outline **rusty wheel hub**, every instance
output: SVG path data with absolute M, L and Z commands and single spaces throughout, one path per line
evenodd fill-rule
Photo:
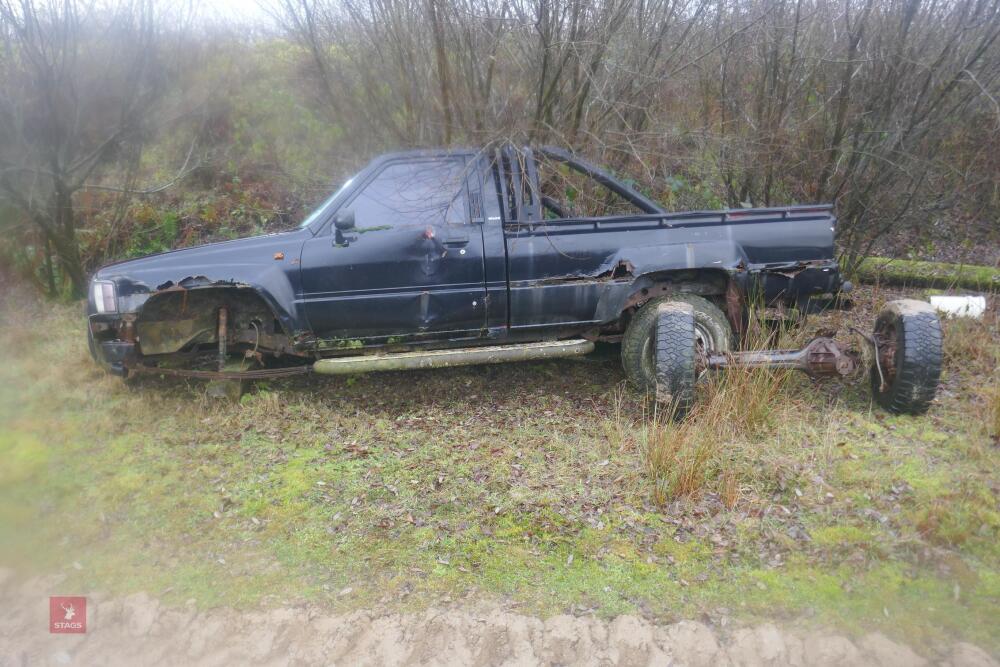
M 873 333 L 877 348 L 876 352 L 879 372 L 881 373 L 881 391 L 885 391 L 894 381 L 896 373 L 896 355 L 898 344 L 898 334 L 895 325 L 889 324 L 878 329 Z

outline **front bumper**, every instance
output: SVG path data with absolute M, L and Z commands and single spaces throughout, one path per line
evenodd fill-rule
M 114 329 L 99 325 L 96 327 L 92 320 L 88 325 L 88 344 L 91 355 L 97 363 L 109 373 L 124 378 L 128 372 L 128 366 L 135 361 L 137 354 L 136 346 L 134 342 L 117 339 L 108 340 L 99 338 L 101 334 L 105 335 Z M 95 328 L 98 330 L 98 336 L 95 336 Z
M 102 358 L 99 363 L 107 369 L 109 373 L 121 377 L 125 377 L 128 372 L 127 367 L 135 358 L 135 344 L 123 341 L 107 341 L 99 344 L 99 353 Z

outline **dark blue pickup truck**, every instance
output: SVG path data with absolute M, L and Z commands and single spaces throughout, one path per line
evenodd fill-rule
M 749 300 L 807 310 L 812 299 L 833 298 L 846 287 L 834 256 L 834 218 L 830 205 L 672 213 L 604 170 L 561 149 L 503 146 L 477 150 L 420 150 L 380 156 L 347 182 L 293 231 L 188 248 L 105 266 L 93 276 L 87 310 L 91 353 L 108 371 L 121 375 L 150 372 L 228 379 L 253 379 L 300 372 L 349 373 L 568 356 L 590 352 L 595 341 L 620 342 L 626 375 L 638 387 L 658 391 L 682 411 L 689 405 L 690 386 L 702 371 L 740 364 L 785 365 L 812 373 L 847 375 L 858 368 L 858 355 L 825 337 L 798 351 L 741 351 Z M 912 304 L 868 339 L 884 362 L 873 373 L 873 385 L 900 411 L 925 411 L 937 384 L 933 358 L 917 360 L 930 374 L 893 391 L 911 364 L 902 330 L 915 316 Z M 930 321 L 924 308 L 918 321 Z M 672 355 L 664 345 L 682 348 Z

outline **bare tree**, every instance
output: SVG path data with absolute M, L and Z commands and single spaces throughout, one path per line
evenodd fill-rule
M 995 178 L 981 172 L 996 165 L 986 146 L 997 146 L 1000 119 L 1000 0 L 835 0 L 751 0 L 724 3 L 707 0 L 263 0 L 276 18 L 297 74 L 308 75 L 300 90 L 306 106 L 337 129 L 337 150 L 357 158 L 391 147 L 436 144 L 485 144 L 497 139 L 557 143 L 595 157 L 668 199 L 675 182 L 699 181 L 698 193 L 676 204 L 739 206 L 834 200 L 839 212 L 838 238 L 850 262 L 861 256 L 882 236 L 965 199 L 984 210 L 997 204 Z M 69 1 L 37 4 L 31 0 L 0 0 L 0 192 L 38 229 L 45 255 L 58 259 L 54 268 L 81 290 L 84 278 L 75 238 L 74 195 L 84 189 L 108 186 L 134 192 L 141 148 L 156 136 L 154 124 L 165 98 L 177 98 L 177 83 L 160 41 L 164 29 L 151 0 Z M 270 58 L 263 41 L 246 49 Z M 968 186 L 979 194 L 964 197 L 954 192 Z
M 50 259 L 53 254 L 58 266 L 48 263 L 49 290 L 55 290 L 55 269 L 65 276 L 75 294 L 82 295 L 86 289 L 86 275 L 81 262 L 74 205 L 74 196 L 116 168 L 134 171 L 137 155 L 150 130 L 149 113 L 162 98 L 167 75 L 159 59 L 157 15 L 152 0 L 127 0 L 105 3 L 75 1 L 37 3 L 32 0 L 0 0 L 0 85 L 5 92 L 0 98 L 0 195 L 16 206 L 39 232 Z M 126 173 L 123 178 L 126 190 L 130 181 Z
M 947 4 L 910 0 L 844 0 L 836 5 L 802 0 L 763 0 L 716 10 L 718 48 L 700 70 L 710 149 L 714 153 L 729 205 L 769 205 L 785 201 L 836 201 L 840 218 L 838 237 L 850 264 L 866 253 L 879 238 L 900 225 L 916 223 L 944 204 L 946 198 L 932 186 L 935 175 L 950 172 L 954 153 L 941 153 L 942 146 L 953 137 L 956 126 L 966 124 L 993 135 L 997 131 L 980 120 L 995 104 L 1000 76 L 1000 5 L 994 0 L 962 0 Z M 949 189 L 958 185 L 951 176 L 938 182 Z

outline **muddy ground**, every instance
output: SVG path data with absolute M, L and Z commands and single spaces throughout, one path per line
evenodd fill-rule
M 986 667 L 999 665 L 987 653 L 969 643 L 956 643 L 938 656 L 924 657 L 876 632 L 852 641 L 838 634 L 806 633 L 767 624 L 750 627 L 712 627 L 693 620 L 658 626 L 634 615 L 622 615 L 610 621 L 559 614 L 545 619 L 524 615 L 494 604 L 431 608 L 421 613 L 371 613 L 363 610 L 336 616 L 311 606 L 287 607 L 258 612 L 239 612 L 224 608 L 198 610 L 193 603 L 174 609 L 143 593 L 120 597 L 88 593 L 87 634 L 48 634 L 48 596 L 62 592 L 60 575 L 21 581 L 11 570 L 0 570 L 0 665 L 360 665 L 663 665 L 720 666 L 731 665 L 901 666 L 938 664 L 956 667 Z

